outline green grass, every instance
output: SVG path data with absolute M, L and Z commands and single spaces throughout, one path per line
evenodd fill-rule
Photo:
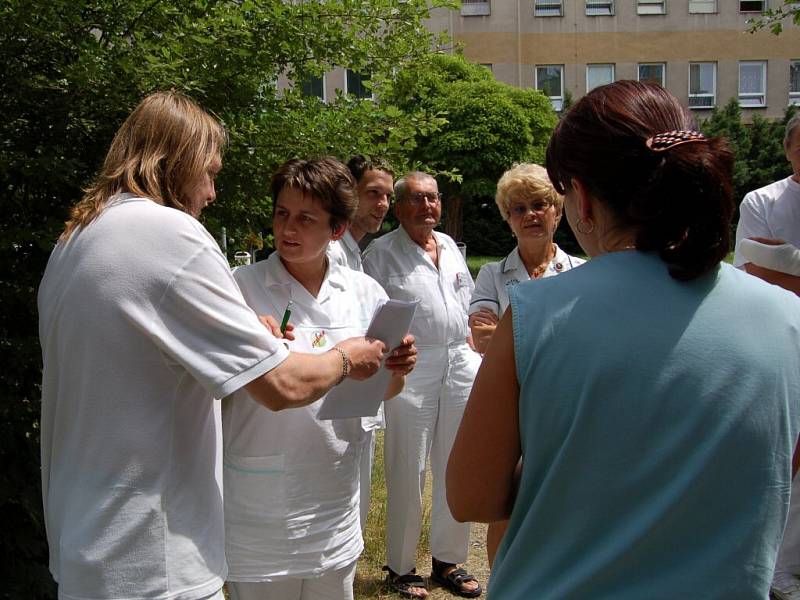
M 478 271 L 482 265 L 488 262 L 495 262 L 500 260 L 504 257 L 488 256 L 471 256 L 467 255 L 467 264 L 471 274 L 473 278 L 477 277 Z

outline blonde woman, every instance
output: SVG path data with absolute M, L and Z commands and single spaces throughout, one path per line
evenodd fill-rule
M 559 274 L 583 263 L 583 259 L 568 255 L 552 241 L 562 215 L 563 197 L 555 191 L 544 168 L 536 164 L 524 163 L 516 165 L 504 173 L 497 184 L 496 202 L 503 219 L 507 222 L 518 242 L 517 246 L 501 261 L 488 263 L 482 266 L 477 278 L 469 309 L 469 322 L 474 344 L 479 352 L 484 353 L 497 323 L 509 304 L 508 288 L 520 282 Z

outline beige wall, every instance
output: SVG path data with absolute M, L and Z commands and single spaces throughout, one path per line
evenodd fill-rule
M 532 0 L 491 0 L 489 16 L 462 17 L 458 11 L 433 10 L 429 24 L 433 31 L 450 31 L 458 43 L 463 44 L 465 56 L 475 62 L 492 64 L 495 77 L 504 82 L 525 87 L 534 85 L 535 65 L 564 64 L 565 86 L 576 98 L 586 93 L 586 65 L 592 63 L 614 63 L 616 79 L 637 78 L 639 62 L 666 62 L 666 86 L 685 103 L 688 99 L 688 68 L 691 61 L 717 62 L 717 106 L 738 95 L 738 69 L 740 60 L 767 60 L 767 107 L 744 110 L 747 116 L 754 114 L 770 117 L 781 117 L 788 102 L 789 60 L 800 59 L 800 28 L 787 23 L 780 37 L 765 31 L 754 34 L 747 33 L 747 20 L 758 16 L 751 13 L 738 13 L 738 0 L 718 0 L 718 14 L 688 15 L 688 0 L 667 0 L 667 14 L 641 16 L 636 13 L 636 0 L 615 0 L 615 16 L 586 17 L 584 0 L 564 0 L 564 17 L 534 17 Z

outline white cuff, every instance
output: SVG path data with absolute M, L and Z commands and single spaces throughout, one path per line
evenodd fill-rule
M 749 239 L 741 239 L 736 250 L 746 261 L 761 267 L 796 276 L 800 276 L 800 249 L 791 244 L 771 245 L 765 244 Z

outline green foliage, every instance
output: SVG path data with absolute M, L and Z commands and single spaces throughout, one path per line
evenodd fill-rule
M 447 121 L 431 135 L 420 134 L 411 155 L 414 160 L 436 172 L 454 172 L 459 175 L 439 184 L 448 198 L 445 215 L 448 233 L 461 240 L 460 230 L 462 202 L 480 205 L 491 201 L 500 175 L 513 164 L 519 162 L 542 162 L 547 142 L 557 119 L 549 100 L 537 90 L 516 88 L 495 80 L 487 69 L 469 62 L 460 55 L 436 54 L 398 71 L 395 81 L 384 90 L 383 100 L 404 110 L 420 109 L 432 118 L 443 117 Z M 484 232 L 491 237 L 502 238 L 505 226 L 500 220 L 500 231 Z M 481 254 L 495 254 L 496 248 L 480 247 Z M 468 241 L 470 233 L 465 231 L 463 240 Z M 470 227 L 478 225 L 469 219 Z
M 749 33 L 754 33 L 762 29 L 767 28 L 775 35 L 779 35 L 783 30 L 784 23 L 788 18 L 796 25 L 800 25 L 800 7 L 795 0 L 784 0 L 781 6 L 767 9 L 760 18 L 747 21 Z
M 782 120 L 770 121 L 756 115 L 750 125 L 742 123 L 740 107 L 736 98 L 732 98 L 725 106 L 716 108 L 708 119 L 701 123 L 701 129 L 707 136 L 725 136 L 731 145 L 735 155 L 734 180 L 734 199 L 737 203 L 741 201 L 746 193 L 789 175 L 791 171 L 783 150 L 783 138 L 786 124 L 794 113 L 796 107 L 788 107 Z
M 260 237 L 272 214 L 267 191 L 270 174 L 279 163 L 293 156 L 324 154 L 346 157 L 355 152 L 383 153 L 403 170 L 419 136 L 429 135 L 441 121 L 437 115 L 412 108 L 405 111 L 340 94 L 327 105 L 294 92 L 278 93 L 274 82 L 280 77 L 298 81 L 339 66 L 370 74 L 370 83 L 377 93 L 395 68 L 403 69 L 427 54 L 435 41 L 422 24 L 430 8 L 447 4 L 450 0 L 316 0 L 312 2 L 273 0 L 6 0 L 0 4 L 0 54 L 5 58 L 0 74 L 0 180 L 4 189 L 0 210 L 0 269 L 6 275 L 0 283 L 0 346 L 3 361 L 0 454 L 3 465 L 0 498 L 3 534 L 0 538 L 0 562 L 3 566 L 3 597 L 38 599 L 52 596 L 53 586 L 46 572 L 47 558 L 39 496 L 38 437 L 40 354 L 37 338 L 36 290 L 51 249 L 74 202 L 97 171 L 116 129 L 134 106 L 150 91 L 175 88 L 188 94 L 219 116 L 231 133 L 217 201 L 207 214 L 206 225 L 215 234 L 225 225 L 236 249 Z

